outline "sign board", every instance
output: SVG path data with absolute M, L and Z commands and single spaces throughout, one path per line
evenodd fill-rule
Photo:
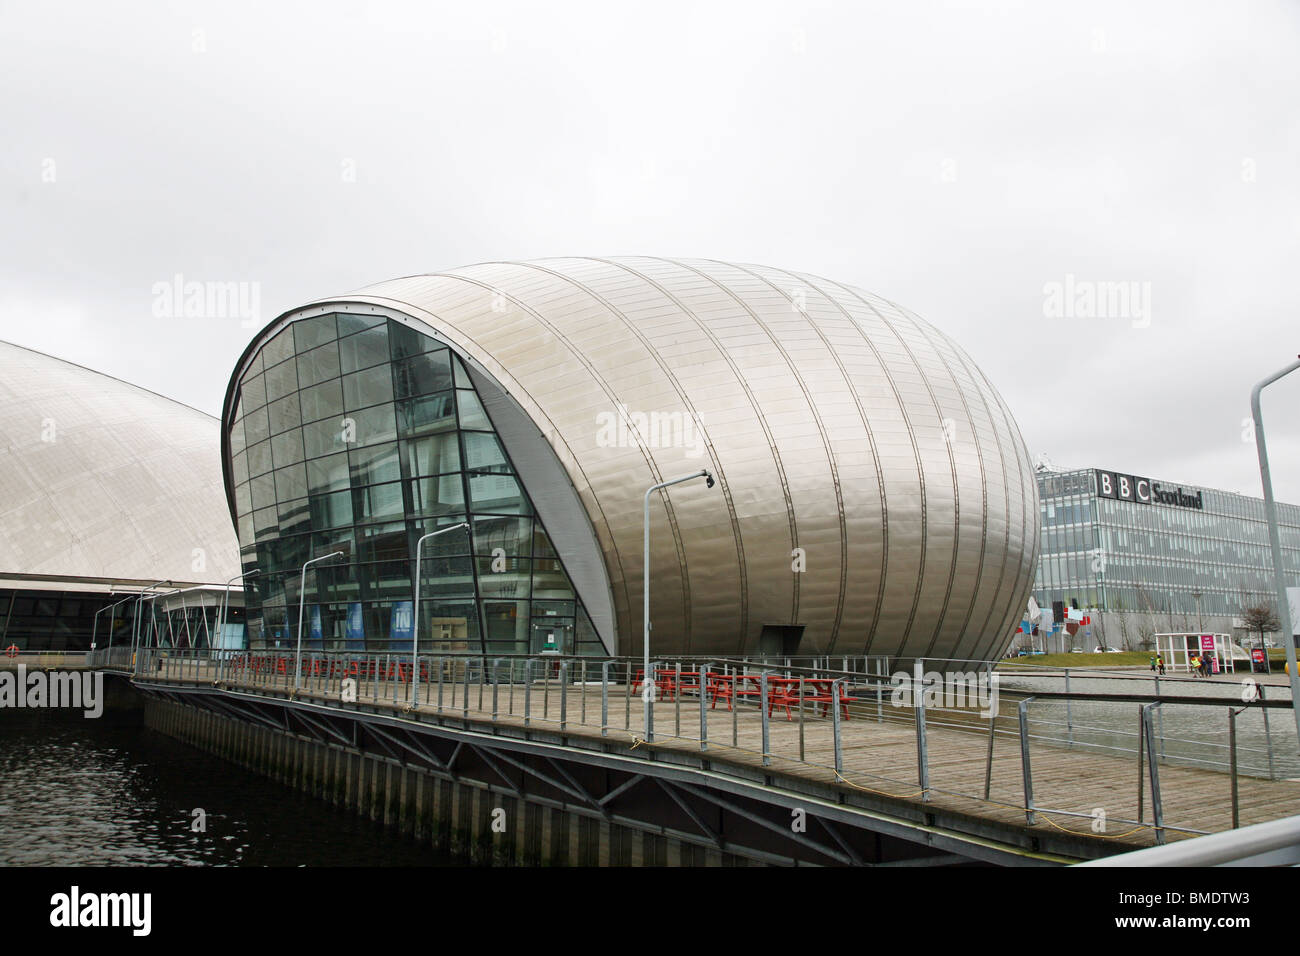
M 410 646 L 413 636 L 413 601 L 398 601 L 393 603 L 391 610 L 389 643 L 399 649 Z
M 1202 510 L 1204 506 L 1203 492 L 1185 493 L 1181 486 L 1173 490 L 1147 478 L 1097 469 L 1095 473 L 1096 494 L 1101 497 L 1146 504 L 1161 503 Z

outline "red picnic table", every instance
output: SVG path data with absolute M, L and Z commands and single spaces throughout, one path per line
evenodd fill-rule
M 675 668 L 654 668 L 654 681 L 660 700 L 673 700 L 675 696 L 685 691 L 699 690 L 701 674 L 697 671 L 679 671 Z M 644 668 L 638 668 L 632 686 L 632 692 L 636 693 L 644 682 Z
M 793 720 L 791 705 L 799 706 L 800 701 L 817 704 L 820 715 L 825 716 L 836 702 L 834 696 L 835 678 L 791 678 L 768 675 L 768 712 L 770 716 L 773 709 L 779 707 L 785 710 L 788 720 Z M 732 698 L 761 697 L 761 675 L 749 674 L 721 674 L 709 673 L 708 684 L 712 694 L 711 710 L 715 707 L 719 697 L 726 699 L 730 711 Z M 847 704 L 851 699 L 841 691 L 838 702 L 844 719 L 850 719 Z

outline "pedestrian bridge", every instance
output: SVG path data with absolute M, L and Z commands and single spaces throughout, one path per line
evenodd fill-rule
M 674 836 L 685 843 L 764 862 L 833 865 L 1068 864 L 1300 814 L 1300 783 L 1269 778 L 1276 744 L 1290 719 L 1275 720 L 1267 748 L 1221 747 L 1162 733 L 1161 708 L 1188 708 L 1218 726 L 1243 709 L 1239 681 L 1192 689 L 1167 679 L 1156 695 L 1147 682 L 1114 678 L 1102 693 L 1024 692 L 984 684 L 994 672 L 986 665 L 965 674 L 966 699 L 952 699 L 944 676 L 968 664 L 927 660 L 919 671 L 893 676 L 885 659 L 656 659 L 648 688 L 636 659 L 420 656 L 414 669 L 410 655 L 258 651 L 117 650 L 93 653 L 89 663 L 126 676 L 146 695 L 322 745 L 370 752 L 397 766 L 500 791 L 525 801 L 563 807 L 580 817 Z M 1085 719 L 1057 719 L 1062 703 L 1077 715 L 1112 710 L 1132 715 L 1132 732 L 1100 732 Z M 1290 701 L 1256 700 L 1253 714 L 1290 710 Z

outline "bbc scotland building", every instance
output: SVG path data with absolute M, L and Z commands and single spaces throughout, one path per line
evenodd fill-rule
M 1040 500 L 1040 554 L 1033 595 L 1040 608 L 1051 609 L 1058 626 L 1069 607 L 1094 612 L 1091 624 L 1072 637 L 1058 630 L 1047 642 L 1048 650 L 1069 650 L 1073 644 L 1089 652 L 1097 645 L 1148 650 L 1151 635 L 1158 632 L 1230 633 L 1237 641 L 1250 635 L 1240 626 L 1243 607 L 1252 603 L 1276 604 L 1276 590 L 1263 499 L 1229 492 L 1102 469 L 1088 468 L 1057 472 L 1041 470 L 1036 474 Z M 1278 503 L 1277 510 L 1286 585 L 1300 586 L 1300 506 Z
M 887 300 L 830 280 L 763 267 L 699 260 L 574 258 L 477 266 L 398 279 L 284 313 L 254 338 L 230 378 L 222 414 L 222 460 L 228 504 L 241 548 L 250 647 L 291 646 L 302 606 L 304 647 L 331 650 L 410 649 L 418 585 L 420 647 L 438 652 L 633 654 L 641 644 L 643 496 L 652 485 L 708 469 L 717 487 L 689 481 L 650 497 L 653 651 L 684 654 L 862 654 L 987 659 L 1005 651 L 1029 594 L 1039 537 L 1032 463 L 1009 409 L 969 356 L 935 328 Z

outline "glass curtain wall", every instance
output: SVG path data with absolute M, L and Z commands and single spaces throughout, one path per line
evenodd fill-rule
M 459 359 L 440 341 L 385 317 L 341 313 L 296 320 L 261 347 L 243 376 L 230 433 L 238 532 L 244 568 L 261 570 L 249 578 L 245 604 L 250 647 L 287 648 L 296 644 L 303 563 L 339 550 L 344 557 L 318 562 L 307 569 L 302 621 L 303 647 L 330 650 L 411 650 L 417 541 L 431 532 L 469 524 L 425 541 L 420 551 L 420 649 L 446 653 L 605 653 Z

